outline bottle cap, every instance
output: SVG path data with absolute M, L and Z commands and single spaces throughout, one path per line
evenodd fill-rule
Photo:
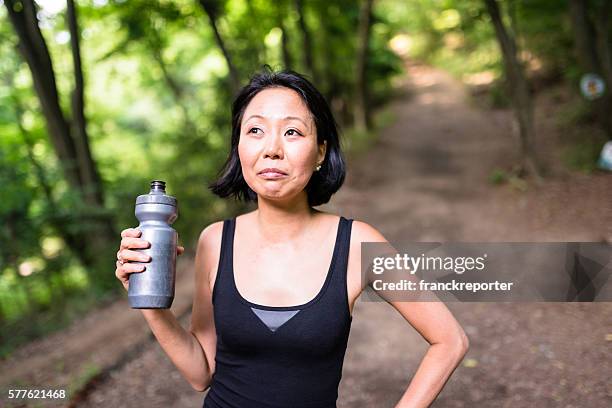
M 165 189 L 165 182 L 161 180 L 153 180 L 150 184 L 151 188 L 149 194 L 139 195 L 136 200 L 136 205 L 143 204 L 162 204 L 174 206 L 178 205 L 175 197 L 166 194 Z

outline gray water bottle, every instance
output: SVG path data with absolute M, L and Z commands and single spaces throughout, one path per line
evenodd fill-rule
M 177 233 L 170 225 L 177 219 L 178 213 L 177 201 L 175 197 L 167 195 L 165 191 L 165 182 L 160 180 L 153 180 L 149 194 L 137 196 L 135 208 L 135 215 L 140 223 L 138 228 L 142 233 L 140 238 L 150 242 L 150 247 L 146 249 L 139 249 L 138 251 L 151 256 L 150 262 L 140 263 L 146 266 L 145 272 L 133 273 L 129 275 L 128 299 L 131 307 L 137 309 L 169 309 L 173 301 L 175 288 L 177 241 Z

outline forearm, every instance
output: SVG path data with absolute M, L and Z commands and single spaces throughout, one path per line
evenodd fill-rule
M 415 408 L 428 407 L 435 399 L 440 392 L 450 376 L 463 358 L 467 349 L 463 347 L 455 347 L 440 343 L 431 345 L 424 357 L 406 391 L 396 406 L 396 408 Z
M 141 309 L 143 315 L 156 338 L 164 351 L 186 380 L 191 384 L 193 388 L 202 391 L 207 387 L 210 381 L 210 368 L 206 358 L 204 350 L 193 334 L 182 327 L 172 312 L 168 309 Z

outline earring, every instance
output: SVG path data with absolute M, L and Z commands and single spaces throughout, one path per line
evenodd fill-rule
M 318 164 L 315 169 L 315 171 L 319 171 L 321 167 L 321 164 Z

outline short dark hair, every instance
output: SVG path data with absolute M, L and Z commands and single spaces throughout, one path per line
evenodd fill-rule
M 346 168 L 344 156 L 341 150 L 338 127 L 330 108 L 324 97 L 305 77 L 298 73 L 290 70 L 275 72 L 266 65 L 263 70 L 252 76 L 248 84 L 241 89 L 234 101 L 232 107 L 232 130 L 231 145 L 229 155 L 222 169 L 217 176 L 217 180 L 208 185 L 214 194 L 223 197 L 234 196 L 235 199 L 242 200 L 246 202 L 257 201 L 257 195 L 244 180 L 238 154 L 241 123 L 245 109 L 256 94 L 265 89 L 276 87 L 284 87 L 293 90 L 299 94 L 313 116 L 317 134 L 317 141 L 319 145 L 327 141 L 326 154 L 319 171 L 314 172 L 306 187 L 309 206 L 316 206 L 327 203 L 333 194 L 339 190 L 345 179 Z

